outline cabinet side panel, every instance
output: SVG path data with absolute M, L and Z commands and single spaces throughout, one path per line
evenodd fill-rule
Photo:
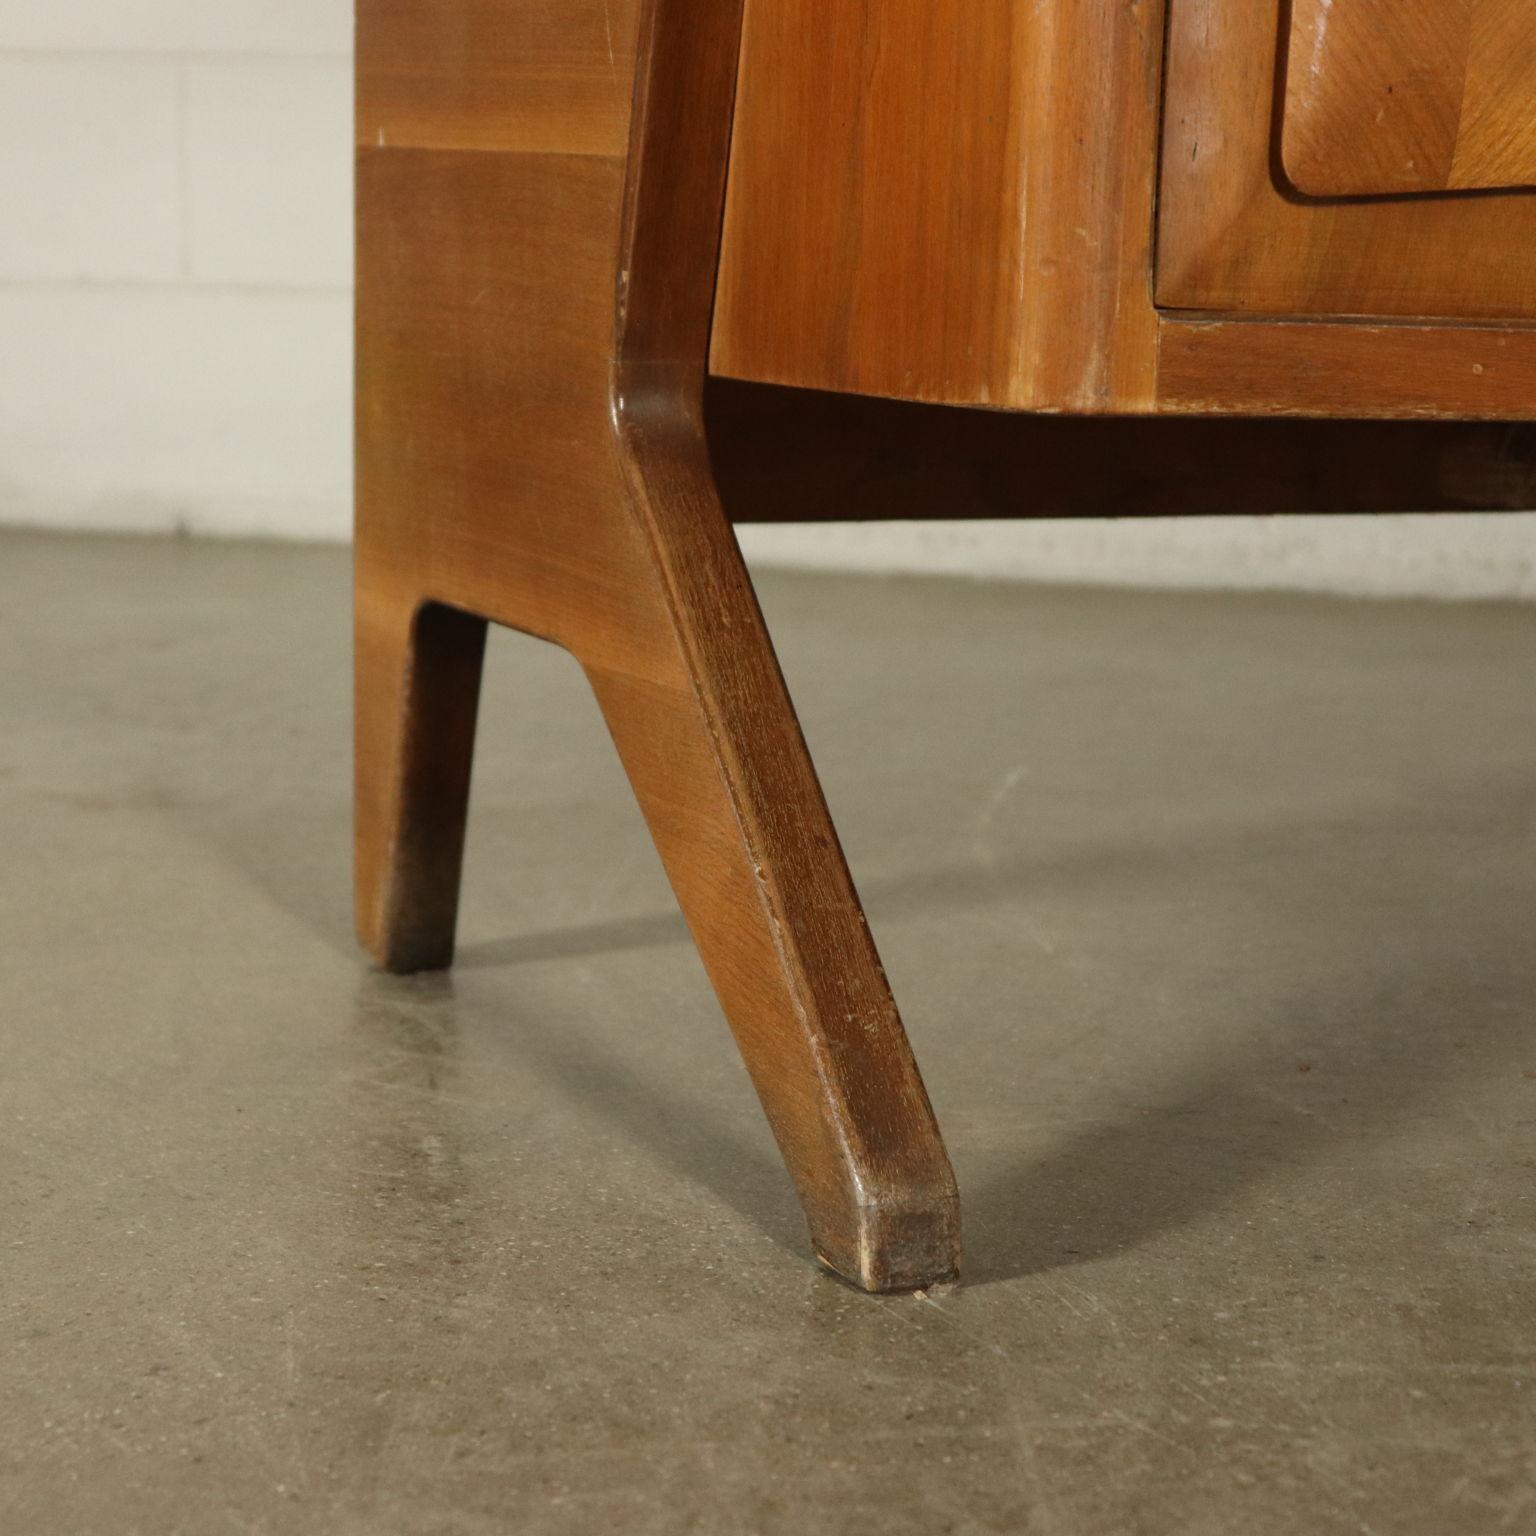
M 357 0 L 357 141 L 360 146 L 546 152 L 619 156 L 626 152 L 639 0 Z

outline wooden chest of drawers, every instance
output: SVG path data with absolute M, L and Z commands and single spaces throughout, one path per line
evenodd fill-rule
M 1502 508 L 1536 505 L 1530 420 L 1536 413 L 1536 194 L 1531 191 L 1529 0 L 953 0 L 746 0 L 619 0 L 358 0 L 357 918 L 363 943 L 394 971 L 451 962 L 485 623 L 505 623 L 570 649 L 592 684 L 801 1197 L 819 1256 L 871 1290 L 921 1285 L 957 1272 L 959 1235 L 956 1185 L 731 532 L 731 522 L 769 518 Z

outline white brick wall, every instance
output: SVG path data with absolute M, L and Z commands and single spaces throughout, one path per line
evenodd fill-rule
M 0 0 L 0 480 L 0 519 L 93 527 L 149 527 L 346 537 L 350 522 L 351 0 Z
M 351 0 L 0 0 L 0 522 L 345 538 L 350 528 Z M 1536 517 L 1512 519 L 1311 519 L 1101 526 L 1009 524 L 746 530 L 743 543 L 762 559 L 836 566 L 1171 584 L 1320 587 L 1334 590 L 1536 597 Z
M 352 0 L 5 0 L 0 10 L 0 48 L 45 52 L 102 52 L 115 55 L 153 53 L 184 56 L 199 54 L 240 55 L 268 54 L 288 57 L 310 55 L 346 56 L 352 47 Z
M 349 60 L 312 59 L 270 61 L 202 60 L 185 65 L 187 240 L 190 274 L 196 282 L 347 289 L 352 281 L 351 93 Z
M 177 66 L 169 60 L 37 57 L 0 56 L 0 142 L 7 150 L 0 162 L 0 204 L 8 213 L 0 223 L 0 279 L 10 282 L 91 281 L 174 281 L 179 273 L 181 254 L 178 160 L 180 149 Z

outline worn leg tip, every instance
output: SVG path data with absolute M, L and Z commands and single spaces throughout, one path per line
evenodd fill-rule
M 382 933 L 366 924 L 359 923 L 357 936 L 360 944 L 378 969 L 388 974 L 402 976 L 450 969 L 454 961 L 455 946 L 453 937 L 437 932 L 432 933 L 401 931 Z
M 851 1230 L 835 1235 L 823 1234 L 814 1241 L 818 1260 L 856 1288 L 872 1293 L 910 1292 L 959 1278 L 961 1253 L 958 1199 L 948 1198 L 914 1208 L 859 1206 Z

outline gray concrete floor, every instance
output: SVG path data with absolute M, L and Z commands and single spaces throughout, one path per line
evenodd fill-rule
M 1536 609 L 1058 590 L 931 581 L 767 575 L 762 595 L 960 1175 L 968 1226 L 968 1283 L 927 1297 L 863 1298 L 812 1266 L 787 1183 L 579 674 L 567 657 L 515 635 L 492 644 L 459 965 L 452 977 L 397 982 L 368 972 L 350 939 L 346 560 L 339 551 L 13 536 L 0 538 L 0 1354 L 0 1529 L 18 1536 L 202 1533 L 1134 1533 L 1530 1533 L 1536 1518 Z

